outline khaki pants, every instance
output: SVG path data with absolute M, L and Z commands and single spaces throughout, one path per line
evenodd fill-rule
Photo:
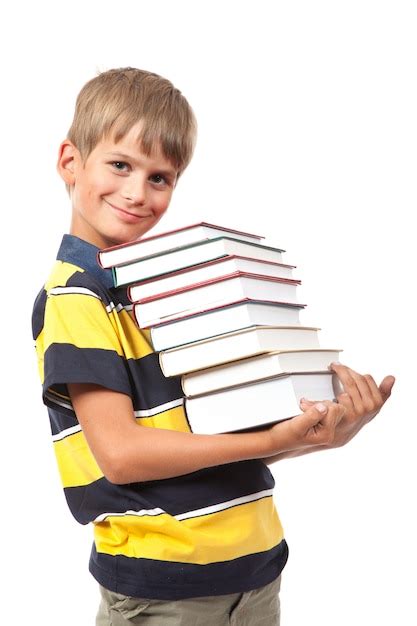
M 157 626 L 280 626 L 280 606 L 279 599 L 280 577 L 267 586 L 249 592 L 172 601 L 153 600 L 134 598 L 111 592 L 100 586 L 102 598 L 95 626 L 127 626 L 132 625 Z

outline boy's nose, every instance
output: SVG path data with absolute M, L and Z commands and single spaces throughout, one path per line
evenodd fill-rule
M 122 191 L 122 195 L 125 199 L 133 204 L 144 204 L 146 197 L 146 181 L 141 178 L 135 178 L 131 177 L 125 186 Z

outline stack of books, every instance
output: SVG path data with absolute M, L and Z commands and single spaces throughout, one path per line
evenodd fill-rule
M 339 350 L 319 348 L 319 328 L 301 326 L 300 311 L 307 305 L 297 302 L 297 289 L 301 281 L 293 277 L 294 266 L 283 262 L 284 250 L 266 244 L 260 236 L 202 222 L 99 251 L 98 259 L 101 266 L 112 269 L 115 287 L 126 287 L 135 320 L 141 329 L 149 329 L 154 348 L 159 354 L 161 368 L 165 376 L 181 376 L 187 416 L 192 432 L 209 434 L 256 428 L 292 417 L 300 413 L 299 402 L 302 397 L 317 400 L 333 399 L 339 391 L 328 365 L 339 358 Z

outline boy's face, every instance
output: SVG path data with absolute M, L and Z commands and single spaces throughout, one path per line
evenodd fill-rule
M 72 212 L 71 233 L 101 248 L 135 240 L 144 234 L 157 223 L 167 209 L 176 183 L 177 173 L 174 167 L 164 156 L 159 148 L 149 157 L 143 153 L 137 139 L 140 127 L 136 124 L 118 144 L 111 139 L 104 139 L 97 144 L 84 163 L 78 150 L 69 141 L 62 143 L 58 169 L 71 190 Z

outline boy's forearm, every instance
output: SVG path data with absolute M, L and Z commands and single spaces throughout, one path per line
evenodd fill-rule
M 112 482 L 123 483 L 165 479 L 193 472 L 201 469 L 239 461 L 266 457 L 276 451 L 272 449 L 272 441 L 267 431 L 252 433 L 208 435 L 199 435 L 168 430 L 162 430 L 136 425 L 135 430 L 124 444 L 119 455 L 110 460 L 107 476 Z
M 283 451 L 273 438 L 270 431 L 235 434 L 202 435 L 143 426 L 136 422 L 130 397 L 95 385 L 87 384 L 69 384 L 68 387 L 74 408 L 88 444 L 101 470 L 107 479 L 115 483 L 125 483 L 155 480 L 173 477 L 213 466 L 250 459 L 262 458 Z

